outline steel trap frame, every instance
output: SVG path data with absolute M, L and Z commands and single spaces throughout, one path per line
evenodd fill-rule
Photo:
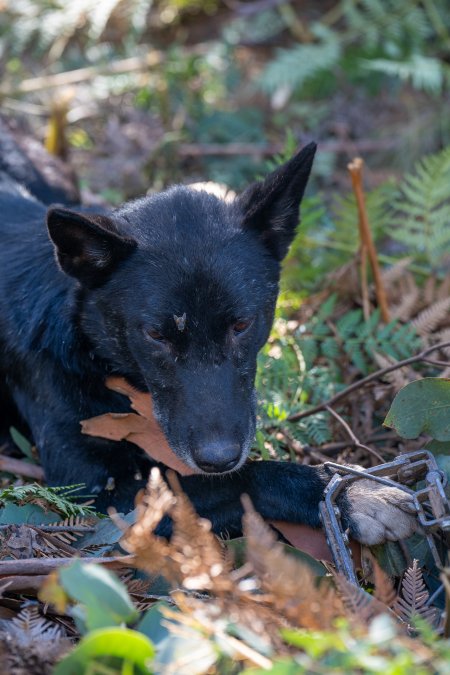
M 447 478 L 445 473 L 440 470 L 432 453 L 423 449 L 398 455 L 393 461 L 367 469 L 361 469 L 337 464 L 333 462 L 326 462 L 325 466 L 336 471 L 325 490 L 325 498 L 320 505 L 320 515 L 328 543 L 337 572 L 343 574 L 351 583 L 358 584 L 347 532 L 343 529 L 340 510 L 336 500 L 347 485 L 360 479 L 369 479 L 386 486 L 401 489 L 412 496 L 417 515 L 435 563 L 439 570 L 446 565 L 450 543 L 450 503 L 445 493 Z M 425 485 L 415 489 L 412 487 L 423 481 Z M 444 548 L 440 553 L 439 548 Z

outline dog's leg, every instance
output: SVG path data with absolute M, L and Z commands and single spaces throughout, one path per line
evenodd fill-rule
M 242 507 L 240 501 L 241 494 L 245 493 L 249 495 L 257 511 L 267 520 L 283 520 L 294 523 L 300 523 L 319 528 L 319 503 L 323 498 L 324 489 L 332 476 L 332 471 L 322 466 L 305 466 L 273 461 L 249 463 L 238 472 L 222 476 L 188 476 L 181 479 L 182 486 L 194 504 L 199 514 L 210 519 L 215 532 L 235 536 L 241 534 Z M 364 543 L 375 544 L 387 540 L 403 539 L 413 534 L 417 527 L 417 520 L 414 515 L 415 510 L 408 495 L 400 489 L 381 487 L 367 480 L 353 483 L 339 500 L 344 524 L 352 537 Z

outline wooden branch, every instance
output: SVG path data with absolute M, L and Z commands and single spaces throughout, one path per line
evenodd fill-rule
M 20 460 L 6 456 L 0 455 L 0 471 L 4 471 L 13 474 L 19 475 L 40 481 L 44 480 L 44 470 L 39 466 L 23 460 Z
M 71 85 L 86 81 L 91 80 L 99 76 L 107 76 L 139 71 L 159 65 L 163 62 L 164 56 L 163 52 L 155 50 L 151 50 L 145 57 L 132 57 L 116 61 L 108 64 L 102 67 L 96 66 L 91 66 L 72 70 L 54 74 L 25 79 L 16 86 L 3 85 L 0 89 L 0 95 L 11 95 L 15 93 L 29 93 L 44 90 L 51 88 Z
M 390 316 L 386 292 L 384 286 L 378 261 L 377 254 L 373 241 L 367 214 L 364 195 L 362 179 L 363 159 L 357 156 L 347 167 L 351 177 L 353 189 L 357 202 L 359 217 L 359 228 L 362 247 L 366 249 L 368 254 L 372 269 L 374 279 L 376 295 L 382 318 L 385 323 L 389 323 Z
M 387 374 L 405 366 L 423 361 L 427 361 L 426 356 L 434 351 L 448 347 L 450 347 L 450 340 L 428 348 L 416 355 L 403 360 L 384 368 L 378 370 L 362 379 L 355 382 L 326 401 L 313 407 L 308 410 L 296 413 L 288 417 L 286 421 L 294 422 L 326 409 L 329 406 L 330 407 L 345 398 L 351 393 L 380 378 Z
M 32 575 L 46 575 L 58 568 L 70 564 L 80 557 L 65 557 L 63 558 L 36 558 L 0 561 L 0 577 L 3 582 L 9 576 Z M 118 557 L 93 557 L 88 559 L 92 562 L 105 565 L 108 568 L 114 569 L 133 566 L 134 557 L 132 554 Z M 84 558 L 82 562 L 87 562 Z

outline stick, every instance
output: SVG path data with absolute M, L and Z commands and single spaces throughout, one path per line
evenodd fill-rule
M 111 63 L 103 67 L 92 66 L 63 72 L 50 75 L 45 75 L 24 80 L 14 88 L 6 86 L 0 87 L 0 94 L 25 93 L 40 91 L 50 88 L 70 85 L 89 80 L 99 76 L 119 74 L 141 70 L 161 64 L 163 60 L 163 54 L 161 51 L 153 50 L 144 57 L 132 57 Z
M 367 274 L 367 248 L 365 244 L 361 241 L 361 249 L 360 253 L 361 257 L 361 267 L 360 271 L 361 283 L 361 290 L 363 310 L 363 315 L 366 322 L 370 317 L 370 304 L 368 283 Z
M 326 401 L 305 411 L 296 413 L 288 417 L 286 421 L 294 422 L 326 409 L 328 406 L 332 406 L 346 397 L 351 393 L 371 382 L 374 381 L 395 370 L 418 362 L 425 361 L 428 354 L 436 350 L 442 349 L 450 346 L 450 340 L 427 348 L 418 354 L 381 369 L 352 384 Z
M 32 575 L 46 575 L 58 568 L 72 563 L 80 557 L 68 557 L 66 558 L 36 558 L 0 561 L 0 577 L 4 578 L 9 576 Z M 102 564 L 110 568 L 131 567 L 135 557 L 131 555 L 116 557 L 94 557 L 90 558 L 91 562 Z M 83 557 L 83 562 L 87 561 Z
M 0 471 L 5 471 L 5 472 L 19 475 L 34 479 L 39 481 L 44 479 L 44 470 L 40 466 L 32 464 L 26 461 L 20 460 L 5 456 L 0 455 Z
M 345 430 L 351 439 L 355 447 L 360 448 L 365 450 L 374 456 L 382 463 L 386 460 L 375 450 L 366 445 L 362 444 L 352 430 L 345 420 L 333 409 L 329 406 L 326 406 L 326 410 L 338 421 Z
M 387 298 L 381 275 L 376 251 L 372 238 L 365 202 L 362 181 L 362 174 L 363 162 L 362 158 L 356 157 L 348 166 L 357 203 L 359 215 L 359 227 L 362 246 L 366 248 L 369 256 L 373 274 L 377 299 L 383 321 L 388 324 L 390 319 Z
M 243 143 L 236 142 L 232 143 L 182 143 L 177 146 L 176 150 L 177 154 L 183 157 L 224 156 L 246 155 L 251 156 L 268 156 L 280 153 L 283 149 L 283 145 L 278 143 L 273 143 L 265 145 L 254 143 Z M 380 149 L 380 142 L 369 139 L 363 139 L 354 141 L 327 141 L 320 143 L 320 150 L 327 152 L 346 152 L 353 151 L 365 152 L 376 151 Z M 387 139 L 383 141 L 383 149 L 391 149 L 399 143 L 396 139 Z

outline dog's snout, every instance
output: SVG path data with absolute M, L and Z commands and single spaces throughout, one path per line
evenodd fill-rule
M 206 443 L 202 443 L 198 445 L 194 453 L 194 459 L 198 467 L 203 471 L 209 473 L 220 473 L 232 470 L 238 464 L 241 453 L 241 449 L 240 445 L 229 440 L 225 439 Z

